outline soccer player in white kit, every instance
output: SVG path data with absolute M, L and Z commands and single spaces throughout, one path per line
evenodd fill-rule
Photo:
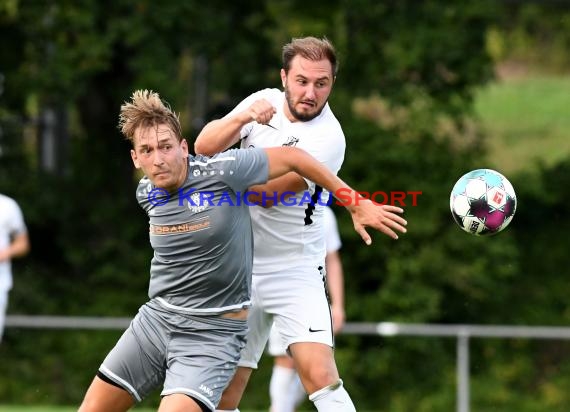
M 256 367 L 265 347 L 272 323 L 275 322 L 294 361 L 309 398 L 320 412 L 355 411 L 355 407 L 340 379 L 334 359 L 332 321 L 324 286 L 324 268 L 325 248 L 322 224 L 323 208 L 329 194 L 312 182 L 294 173 L 289 173 L 256 189 L 264 195 L 265 205 L 250 208 L 254 234 L 254 261 L 252 287 L 252 308 L 248 316 L 249 332 L 236 374 L 223 395 L 217 410 L 236 411 L 252 371 Z M 200 133 L 194 145 L 196 153 L 211 154 L 224 150 L 241 141 L 241 148 L 287 146 L 295 146 L 305 150 L 336 174 L 339 170 L 344 159 L 345 139 L 342 129 L 327 102 L 336 76 L 337 60 L 334 48 L 328 40 L 309 37 L 294 40 L 283 48 L 283 66 L 281 76 L 284 92 L 277 89 L 264 89 L 250 95 L 223 118 L 208 123 Z M 392 231 L 383 232 L 396 240 L 398 236 Z M 276 202 L 287 196 L 288 202 Z M 314 200 L 314 204 L 307 201 L 307 196 Z
M 13 284 L 11 262 L 13 258 L 23 257 L 28 253 L 30 248 L 28 235 L 22 212 L 17 202 L 13 199 L 0 193 L 0 343 L 2 339 L 9 294 Z
M 295 368 L 293 360 L 286 352 L 286 347 L 283 346 L 279 332 L 276 327 L 272 327 L 267 347 L 267 352 L 274 357 L 274 363 L 270 380 L 269 389 L 271 405 L 270 412 L 293 412 L 307 396 Z M 344 275 L 339 251 L 342 245 L 335 215 L 330 207 L 325 207 L 324 212 L 324 222 L 326 253 L 325 263 L 327 286 L 333 321 L 333 331 L 336 335 L 342 328 L 345 320 L 344 297 Z

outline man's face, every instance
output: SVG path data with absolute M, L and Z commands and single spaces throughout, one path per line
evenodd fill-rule
M 178 141 L 175 135 L 167 125 L 163 124 L 161 125 L 148 127 L 144 128 L 140 127 L 134 132 L 134 149 L 131 150 L 131 156 L 134 164 L 137 169 L 142 169 L 144 173 L 152 182 L 157 187 L 165 189 L 172 192 L 181 187 L 186 178 L 187 172 L 187 168 L 188 148 L 186 140 Z
M 318 61 L 313 61 L 305 59 L 300 56 L 295 56 L 291 62 L 290 68 L 287 74 L 283 68 L 281 71 L 281 78 L 285 91 L 287 103 L 285 110 L 287 116 L 290 121 L 307 121 L 311 120 L 320 114 L 330 95 L 334 81 L 331 63 L 326 59 Z

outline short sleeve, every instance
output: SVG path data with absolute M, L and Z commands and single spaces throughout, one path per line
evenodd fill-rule
M 252 148 L 248 149 L 232 149 L 214 156 L 211 160 L 220 163 L 221 178 L 234 190 L 241 191 L 248 188 L 253 185 L 266 183 L 269 177 L 269 169 L 268 158 L 265 150 L 258 148 Z
M 12 200 L 9 213 L 10 219 L 8 220 L 9 230 L 8 228 L 9 233 L 14 234 L 18 234 L 28 232 L 24 221 L 23 214 L 20 208 L 16 202 Z

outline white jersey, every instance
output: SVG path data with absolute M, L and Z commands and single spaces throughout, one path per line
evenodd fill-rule
M 311 265 L 324 265 L 325 249 L 323 219 L 323 210 L 329 198 L 329 193 L 307 180 L 308 190 L 286 199 L 278 199 L 278 204 L 270 208 L 255 206 L 250 208 L 254 237 L 254 259 L 253 274 L 265 274 L 304 264 Z M 244 110 L 255 101 L 263 98 L 271 102 L 277 111 L 267 126 L 252 121 L 241 129 L 241 148 L 262 147 L 295 146 L 306 151 L 337 175 L 343 162 L 346 144 L 344 134 L 340 125 L 327 103 L 318 117 L 308 121 L 290 122 L 284 114 L 285 93 L 277 89 L 264 89 L 249 96 L 240 103 L 228 116 Z
M 7 248 L 10 244 L 11 236 L 17 235 L 26 232 L 26 228 L 21 210 L 17 203 L 11 198 L 0 194 L 0 250 Z M 12 282 L 11 263 L 8 259 L 7 261 L 0 262 L 0 292 L 9 291 L 12 287 Z

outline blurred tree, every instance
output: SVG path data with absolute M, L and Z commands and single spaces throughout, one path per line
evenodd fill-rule
M 504 2 L 498 22 L 488 31 L 488 47 L 494 59 L 500 63 L 499 74 L 520 75 L 530 72 L 568 73 L 568 68 L 570 61 L 570 8 L 567 1 L 514 1 Z

